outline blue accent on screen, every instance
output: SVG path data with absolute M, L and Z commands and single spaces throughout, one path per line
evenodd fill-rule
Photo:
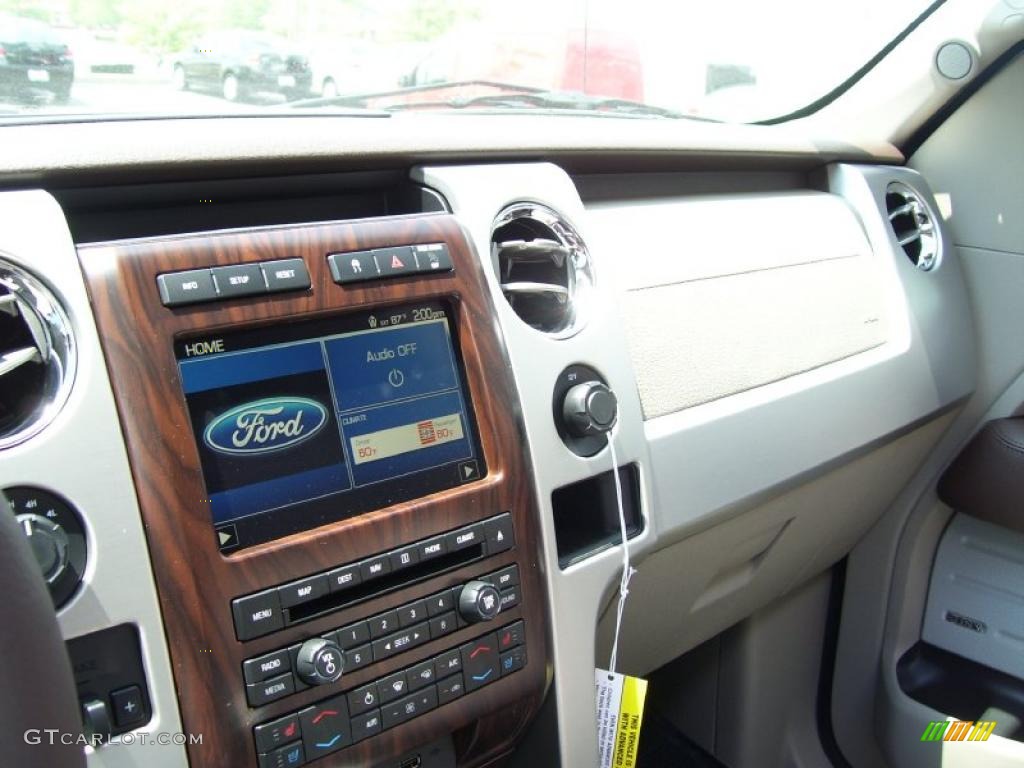
M 186 394 L 215 389 L 289 375 L 324 370 L 324 359 L 319 341 L 312 341 L 268 349 L 260 349 L 209 358 L 196 358 L 179 361 L 183 388 Z
M 333 465 L 232 489 L 227 491 L 211 494 L 210 501 L 214 524 L 220 524 L 244 516 L 333 493 L 345 491 L 351 487 L 344 465 Z

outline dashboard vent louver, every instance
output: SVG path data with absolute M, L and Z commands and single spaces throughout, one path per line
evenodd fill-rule
M 30 274 L 7 260 L 0 258 L 0 449 L 15 445 L 35 435 L 53 419 L 65 402 L 73 379 L 75 366 L 75 347 L 68 318 L 50 291 Z
M 919 194 L 907 185 L 894 181 L 888 187 L 886 193 L 886 205 L 889 222 L 898 243 L 911 261 L 918 268 L 925 271 L 931 270 L 936 264 L 938 253 L 938 236 L 933 215 Z
M 577 231 L 562 217 L 550 208 L 534 203 L 517 203 L 503 210 L 495 221 L 492 231 L 492 259 L 504 296 L 517 315 L 531 327 L 558 338 L 566 338 L 579 330 L 585 318 L 585 312 L 593 279 L 589 254 Z

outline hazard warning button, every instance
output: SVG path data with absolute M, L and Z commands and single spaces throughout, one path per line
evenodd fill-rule
M 382 277 L 395 277 L 418 272 L 416 261 L 411 247 L 406 246 L 375 249 L 373 252 Z

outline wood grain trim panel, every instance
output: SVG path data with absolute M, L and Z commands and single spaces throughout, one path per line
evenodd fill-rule
M 453 734 L 460 766 L 480 766 L 507 752 L 539 708 L 550 679 L 538 515 L 516 393 L 481 266 L 454 217 L 444 215 L 417 216 L 201 234 L 83 246 L 79 251 L 115 394 L 148 539 L 186 732 L 204 734 L 203 744 L 188 747 L 192 768 L 256 765 L 252 726 L 384 675 L 465 642 L 486 630 L 478 625 L 345 676 L 339 684 L 308 690 L 254 711 L 247 706 L 241 672 L 242 661 L 388 609 L 516 561 L 520 564 L 522 604 L 500 616 L 502 622 L 525 618 L 528 664 L 523 670 L 416 719 L 312 764 L 322 767 L 368 765 L 448 733 Z M 217 549 L 172 344 L 175 337 L 203 332 L 290 322 L 383 305 L 438 298 L 451 301 L 488 473 L 479 481 L 223 556 Z M 257 640 L 237 642 L 229 608 L 232 598 L 403 545 L 504 511 L 513 513 L 517 542 L 515 549 L 416 585 Z M 168 310 L 160 304 L 155 277 L 164 272 L 299 256 L 306 260 L 313 289 Z M 332 282 L 326 260 L 327 253 L 445 241 L 456 267 L 452 274 L 409 277 L 342 287 Z

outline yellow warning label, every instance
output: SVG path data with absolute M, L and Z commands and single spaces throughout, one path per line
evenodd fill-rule
M 647 680 L 597 670 L 596 679 L 597 687 L 598 731 L 600 768 L 634 768 L 636 764 L 647 686 Z

